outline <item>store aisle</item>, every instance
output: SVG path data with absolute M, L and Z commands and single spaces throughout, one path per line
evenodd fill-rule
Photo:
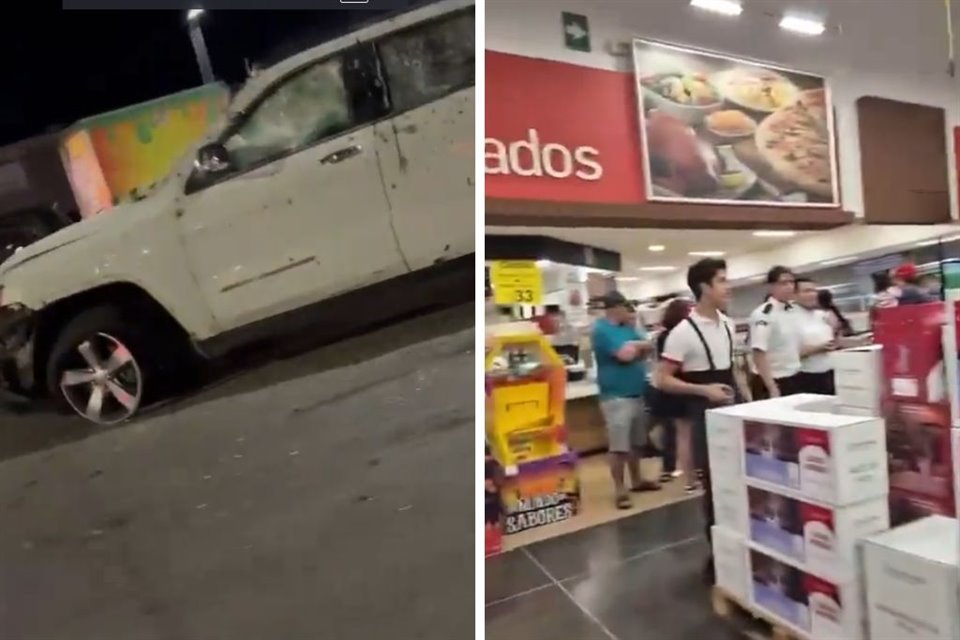
M 702 583 L 700 573 L 707 550 L 703 535 L 699 500 L 688 500 L 578 532 L 533 544 L 486 560 L 486 640 L 677 640 L 700 637 L 722 640 L 742 639 L 742 633 L 712 614 L 709 591 Z

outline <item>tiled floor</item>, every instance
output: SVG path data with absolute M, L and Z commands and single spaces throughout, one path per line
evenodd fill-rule
M 686 640 L 694 637 L 715 640 L 742 640 L 742 633 L 725 620 L 713 616 L 709 591 L 699 576 L 707 553 L 699 500 L 688 500 L 501 554 L 486 561 L 486 640 Z

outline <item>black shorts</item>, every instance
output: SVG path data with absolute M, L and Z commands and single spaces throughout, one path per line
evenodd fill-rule
M 774 379 L 782 397 L 806 392 L 802 390 L 800 374 L 796 374 L 788 377 Z M 751 374 L 749 379 L 751 392 L 754 401 L 768 399 L 770 396 L 766 387 L 761 377 L 756 374 Z
M 801 390 L 800 393 L 808 393 L 826 395 L 835 395 L 834 375 L 832 369 L 831 371 L 815 373 L 802 372 L 798 374 L 798 384 Z
M 672 419 L 686 417 L 688 410 L 686 405 L 687 397 L 682 395 L 665 393 L 655 388 L 651 387 L 648 394 L 648 404 L 652 416 L 656 419 Z

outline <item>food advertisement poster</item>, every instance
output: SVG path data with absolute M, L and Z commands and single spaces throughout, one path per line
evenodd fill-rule
M 832 107 L 824 78 L 643 40 L 633 40 L 633 52 L 648 194 L 649 200 L 821 207 L 839 207 L 839 198 Z

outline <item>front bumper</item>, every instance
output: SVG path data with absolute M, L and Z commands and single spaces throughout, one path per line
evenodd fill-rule
M 33 387 L 33 348 L 36 318 L 36 314 L 33 310 L 21 305 L 13 305 L 0 308 L 0 385 L 14 391 L 21 391 Z

